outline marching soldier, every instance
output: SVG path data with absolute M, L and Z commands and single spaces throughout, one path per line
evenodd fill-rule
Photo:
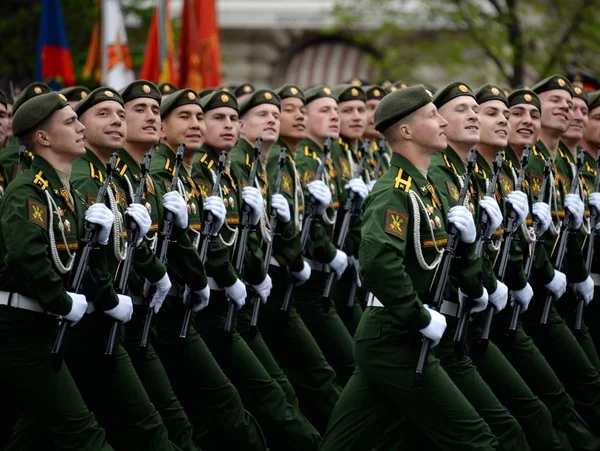
M 6 147 L 11 139 L 17 139 L 13 137 L 12 128 L 12 124 L 13 108 L 14 100 L 11 96 L 4 92 L 3 93 L 6 98 L 6 109 L 7 113 L 6 122 L 7 120 L 6 127 L 5 135 L 0 145 L 0 151 Z
M 0 89 L 0 142 L 4 143 L 9 141 L 12 137 L 12 128 L 11 121 L 9 117 L 8 107 L 9 108 L 8 100 L 5 94 Z M 0 198 L 4 193 L 4 191 L 7 185 L 7 180 L 4 169 L 1 165 L 0 167 Z M 9 130 L 11 134 L 9 137 Z M 0 150 L 3 146 L 0 146 Z
M 367 124 L 366 129 L 363 135 L 363 139 L 371 139 L 369 151 L 369 156 L 366 162 L 367 169 L 365 174 L 365 178 L 369 188 L 371 190 L 374 184 L 375 171 L 377 164 L 377 159 L 376 154 L 379 150 L 379 142 L 382 137 L 380 133 L 375 130 L 374 121 L 374 114 L 377 106 L 383 98 L 385 94 L 384 90 L 381 86 L 376 85 L 372 86 L 367 86 L 363 88 L 366 95 Z M 390 155 L 387 148 L 381 163 L 380 173 L 376 177 L 381 176 L 389 167 L 390 159 Z
M 68 102 L 70 106 L 74 108 L 77 103 L 85 98 L 90 93 L 90 89 L 84 86 L 74 86 L 72 87 L 64 88 L 58 92 L 62 94 L 66 97 Z
M 171 94 L 177 91 L 178 89 L 175 85 L 169 82 L 165 82 L 158 84 L 158 88 L 161 93 L 162 98 L 163 100 Z

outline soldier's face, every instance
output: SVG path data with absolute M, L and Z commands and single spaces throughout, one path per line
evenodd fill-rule
M 600 108 L 596 108 L 589 112 L 589 118 L 587 126 L 585 130 L 584 136 L 584 140 L 596 146 L 600 144 Z
M 265 143 L 272 143 L 276 142 L 279 136 L 280 128 L 280 110 L 276 105 L 268 104 L 263 104 L 255 107 L 246 112 L 241 119 L 241 125 L 240 132 L 250 143 L 254 143 L 258 137 L 261 137 Z
M 381 137 L 381 134 L 375 129 L 374 118 L 374 114 L 377 107 L 380 101 L 379 99 L 371 99 L 366 101 L 366 106 L 367 124 L 364 136 L 367 138 L 372 139 Z
M 96 149 L 104 149 L 117 150 L 121 149 L 127 136 L 127 126 L 125 120 L 125 110 L 117 101 L 104 101 L 95 105 L 86 111 L 80 118 L 86 129 L 85 132 L 86 144 L 90 147 Z
M 9 103 L 7 106 L 8 117 L 7 136 L 8 137 L 14 136 L 12 134 L 12 118 L 13 114 L 12 113 L 13 109 L 13 105 Z
M 340 128 L 340 134 L 345 137 L 351 139 L 360 139 L 363 135 L 366 129 L 367 121 L 367 115 L 365 102 L 358 100 L 351 100 L 339 104 Z
M 85 154 L 85 136 L 87 133 L 86 127 L 78 120 L 77 115 L 70 106 L 66 106 L 53 114 L 45 130 L 36 132 L 36 139 L 41 146 L 47 145 L 52 148 L 52 152 L 74 159 Z
M 439 113 L 437 109 L 433 103 L 429 103 L 415 112 L 414 120 L 409 125 L 412 141 L 423 149 L 426 153 L 434 153 L 447 147 L 447 139 L 445 133 L 448 123 Z
M 210 110 L 205 114 L 206 134 L 205 143 L 210 146 L 219 151 L 224 150 L 228 151 L 234 147 L 238 139 L 240 126 L 239 115 L 235 109 L 227 107 L 221 107 Z
M 171 149 L 176 149 L 180 141 L 186 145 L 186 152 L 195 152 L 199 150 L 203 144 L 206 133 L 206 126 L 203 112 L 199 104 L 189 104 L 175 108 L 162 120 L 161 127 L 161 139 L 167 143 Z
M 474 98 L 467 96 L 460 96 L 453 99 L 442 106 L 439 111 L 440 115 L 449 122 L 445 132 L 447 138 L 450 142 L 463 143 L 473 145 L 480 141 L 480 129 L 478 111 L 479 113 L 479 106 Z
M 281 101 L 280 134 L 281 138 L 288 138 L 292 140 L 300 140 L 306 137 L 306 132 L 307 116 L 306 109 L 302 100 L 297 98 L 286 98 Z
M 509 145 L 514 148 L 519 149 L 527 145 L 533 146 L 537 142 L 541 126 L 541 114 L 539 110 L 536 106 L 529 104 L 518 104 L 511 107 L 509 119 L 510 126 L 509 141 Z
M 312 102 L 307 105 L 308 126 L 308 135 L 317 139 L 323 141 L 329 136 L 336 140 L 339 137 L 340 131 L 340 120 L 338 112 L 338 104 L 333 98 L 321 98 Z
M 539 95 L 541 103 L 543 114 L 541 123 L 543 128 L 553 130 L 562 134 L 567 130 L 571 121 L 573 112 L 573 100 L 571 96 L 566 90 L 559 89 L 544 92 Z
M 2 104 L 0 104 L 0 145 L 2 145 L 8 136 L 8 124 L 9 124 L 7 108 Z
M 127 141 L 130 142 L 142 143 L 150 145 L 158 143 L 160 135 L 160 126 L 161 122 L 160 115 L 160 107 L 156 100 L 148 98 L 141 98 L 128 101 L 125 106 L 127 129 Z
M 501 100 L 491 100 L 480 104 L 479 119 L 481 131 L 480 136 L 480 143 L 495 148 L 504 148 L 507 146 L 510 129 L 509 120 L 510 113 L 508 108 Z
M 562 136 L 568 140 L 576 142 L 580 140 L 583 136 L 588 123 L 588 108 L 584 100 L 574 96 L 573 101 L 573 106 L 572 119 L 567 130 Z

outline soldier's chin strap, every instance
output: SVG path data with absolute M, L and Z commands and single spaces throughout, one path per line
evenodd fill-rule
M 427 223 L 435 250 L 437 254 L 431 264 L 428 264 L 425 260 L 421 246 L 420 226 L 421 220 L 420 206 L 425 212 L 426 210 L 424 204 L 414 191 L 409 190 L 409 195 L 413 211 L 414 222 L 413 220 L 414 228 L 414 246 L 417 260 L 422 269 L 429 271 L 434 270 L 440 263 L 444 250 L 438 248 L 431 223 L 428 220 Z

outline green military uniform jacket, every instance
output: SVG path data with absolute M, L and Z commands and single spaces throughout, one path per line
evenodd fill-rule
M 586 210 L 585 214 L 587 218 L 590 218 L 591 214 L 590 208 L 587 202 L 591 193 L 594 192 L 595 180 L 597 176 L 597 163 L 594 156 L 591 155 L 586 151 L 584 155 L 584 165 L 581 171 L 580 175 L 583 191 L 585 192 L 584 196 L 584 200 L 586 203 Z M 600 273 L 600 259 L 594 258 L 591 265 L 591 273 Z M 595 241 L 595 248 L 594 255 L 600 255 L 600 242 Z M 588 253 L 588 247 L 587 244 L 584 248 L 584 252 Z M 592 223 L 589 227 L 593 227 Z
M 377 167 L 377 161 L 379 149 L 379 145 L 378 140 L 373 140 L 370 145 L 368 155 L 365 164 L 364 180 L 367 184 L 375 178 L 375 170 Z M 381 162 L 379 172 L 376 178 L 378 178 L 389 169 L 390 165 L 390 159 L 389 152 L 386 148 L 381 158 Z
M 7 148 L 0 150 L 0 167 L 3 168 L 2 177 L 3 180 L 0 180 L 0 185 L 6 187 L 10 182 L 16 178 L 18 170 L 19 155 L 20 147 L 21 147 L 19 139 L 13 136 L 9 138 Z M 25 152 L 23 166 L 23 171 L 30 167 L 33 159 L 32 153 L 25 149 Z

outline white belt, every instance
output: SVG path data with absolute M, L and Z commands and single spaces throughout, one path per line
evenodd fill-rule
M 41 306 L 38 301 L 18 293 L 12 293 L 4 291 L 0 291 L 0 305 L 5 305 L 13 307 L 30 311 L 42 313 L 47 312 Z M 95 311 L 93 303 L 88 303 L 86 313 L 91 313 Z
M 367 306 L 372 307 L 384 307 L 384 305 L 371 293 L 370 292 L 370 297 L 367 303 Z
M 596 273 L 590 273 L 589 275 L 593 281 L 595 286 L 600 286 L 600 274 Z
M 459 308 L 459 304 L 454 303 L 446 300 L 443 300 L 439 311 L 441 314 L 446 315 L 452 317 L 457 317 L 458 315 Z
M 184 290 L 180 290 L 177 286 L 174 285 L 173 284 L 167 294 L 170 296 L 180 297 L 184 295 L 183 294 Z M 208 285 L 211 290 L 217 291 L 221 291 L 223 290 L 212 277 L 207 277 L 207 279 Z
M 304 259 L 313 271 L 318 271 L 327 273 L 331 272 L 328 264 L 324 264 L 311 259 Z

